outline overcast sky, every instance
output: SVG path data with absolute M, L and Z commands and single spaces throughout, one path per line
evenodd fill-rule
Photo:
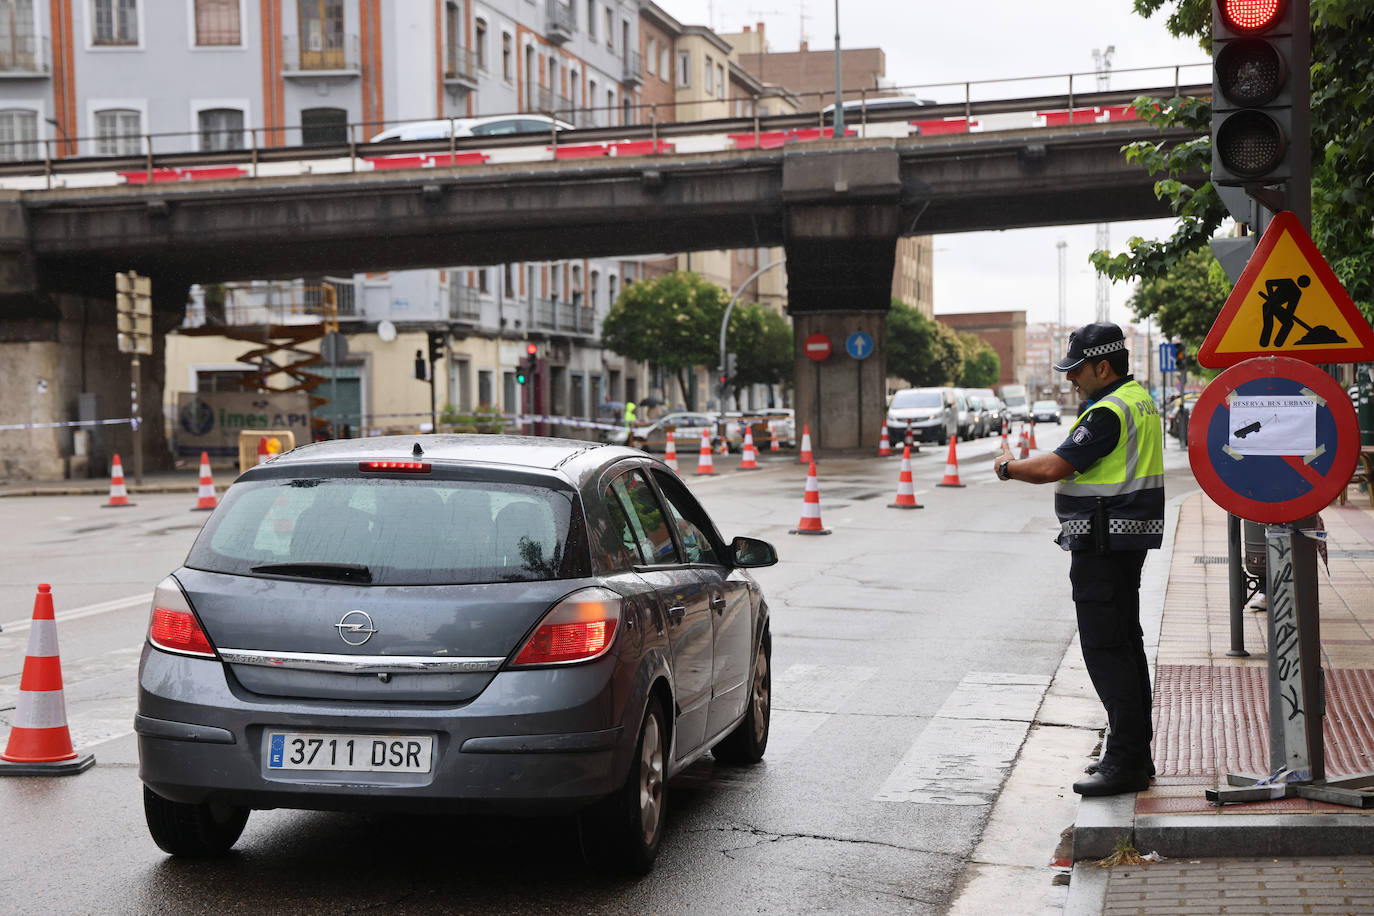
M 887 82 L 920 96 L 944 102 L 962 98 L 962 88 L 940 88 L 937 84 L 1075 73 L 1075 89 L 1095 87 L 1094 49 L 1115 48 L 1111 58 L 1111 88 L 1132 88 L 1172 84 L 1174 65 L 1192 64 L 1182 75 L 1183 82 L 1210 83 L 1209 60 L 1194 42 L 1175 39 L 1165 30 L 1163 14 L 1149 21 L 1132 13 L 1130 0 L 991 0 L 957 3 L 909 0 L 839 0 L 840 31 L 844 48 L 879 47 L 885 52 Z M 947 235 L 935 237 L 934 296 L 936 313 L 1025 309 L 1031 322 L 1057 319 L 1059 297 L 1057 241 L 1066 241 L 1066 314 L 1071 324 L 1094 320 L 1095 276 L 1087 259 L 1095 246 L 1096 226 L 1086 225 Z M 813 50 L 834 48 L 834 0 L 658 0 L 664 9 L 683 23 L 712 25 L 719 32 L 735 32 L 762 20 L 772 51 L 796 51 L 799 45 L 802 12 L 806 12 L 805 33 Z M 1162 237 L 1172 232 L 1173 220 L 1109 224 L 1111 250 L 1120 251 L 1129 236 Z M 983 87 L 987 99 L 1067 91 L 1066 78 L 1046 83 L 1000 83 Z M 1122 324 L 1131 319 L 1125 305 L 1131 287 L 1117 283 L 1111 289 L 1111 319 Z M 1138 73 L 1125 72 L 1138 68 L 1168 68 Z

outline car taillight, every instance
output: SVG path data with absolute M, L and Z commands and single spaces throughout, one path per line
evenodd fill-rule
M 589 588 L 574 593 L 561 601 L 547 614 L 513 661 L 514 666 L 548 665 L 587 661 L 603 655 L 610 647 L 621 618 L 621 597 L 604 588 Z
M 165 651 L 201 657 L 215 657 L 214 650 L 191 609 L 177 582 L 171 577 L 166 577 L 155 591 L 150 619 L 148 638 L 154 646 Z

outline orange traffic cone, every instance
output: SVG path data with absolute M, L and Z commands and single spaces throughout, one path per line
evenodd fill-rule
M 800 448 L 799 463 L 808 464 L 812 464 L 814 460 L 811 441 L 809 433 L 809 424 L 804 424 L 804 430 Z
M 898 488 L 895 501 L 888 507 L 903 509 L 918 509 L 923 507 L 916 502 L 914 491 L 914 485 L 910 462 L 910 447 L 904 447 L 900 471 Z
M 809 469 L 805 489 L 802 514 L 797 528 L 789 530 L 791 534 L 814 535 L 827 535 L 832 532 L 822 526 L 819 501 L 819 491 L 815 461 L 809 463 Z
M 1036 442 L 1035 431 L 1035 421 L 1033 417 L 1030 422 L 1029 443 L 1029 449 L 1034 450 L 1038 450 L 1038 446 Z
M 770 423 L 770 437 L 771 441 L 770 446 L 770 452 L 779 452 L 781 449 L 778 435 Z
M 218 505 L 207 452 L 202 451 L 200 462 L 198 500 L 192 511 L 203 510 L 213 510 Z
M 957 437 L 951 436 L 949 443 L 949 448 L 944 476 L 936 485 L 943 487 L 965 487 L 959 479 L 956 446 Z
M 1001 445 L 1004 451 L 1008 449 L 1008 437 L 1007 424 L 1003 421 L 1001 433 Z
M 256 463 L 261 464 L 268 460 L 270 456 L 267 446 L 267 439 L 264 437 L 258 440 L 256 452 Z
M 878 452 L 879 457 L 886 457 L 891 456 L 892 452 L 888 435 L 886 423 L 883 423 Z
M 111 482 L 108 503 L 103 507 L 122 507 L 135 505 L 129 500 L 125 484 L 122 466 L 119 454 L 115 453 L 112 460 L 111 471 Z
M 1019 453 L 1018 458 L 1025 459 L 1029 457 L 1029 442 L 1027 434 L 1026 426 L 1023 422 L 1019 443 Z
M 13 724 L 6 749 L 0 756 L 0 775 L 68 775 L 83 772 L 95 763 L 93 754 L 79 755 L 73 747 L 66 719 L 54 610 L 50 584 L 39 584 L 35 601 L 27 653 L 22 672 Z
M 904 446 L 909 447 L 914 446 L 913 433 L 910 419 L 906 420 L 906 428 L 904 438 Z
M 715 473 L 713 463 L 710 433 L 708 429 L 703 429 L 696 475 L 710 475 Z
M 677 456 L 674 433 L 672 430 L 668 430 L 665 448 L 665 455 L 664 459 L 665 463 L 675 471 L 680 471 Z
M 744 440 L 742 448 L 742 459 L 739 468 L 741 470 L 756 470 L 760 468 L 757 462 L 757 452 L 752 437 L 752 428 L 746 428 Z

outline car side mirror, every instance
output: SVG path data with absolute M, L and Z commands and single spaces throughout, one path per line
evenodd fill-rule
M 735 567 L 749 568 L 770 566 L 776 564 L 778 560 L 776 552 L 772 545 L 760 539 L 740 536 L 733 539 L 731 543 L 732 562 Z

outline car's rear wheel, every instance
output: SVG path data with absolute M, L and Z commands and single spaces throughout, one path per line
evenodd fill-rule
M 145 786 L 143 790 L 146 823 L 154 842 L 164 851 L 172 855 L 191 857 L 205 857 L 221 855 L 229 850 L 242 834 L 251 810 L 245 807 L 208 802 L 194 804 L 171 801 L 160 796 Z
M 640 731 L 635 753 L 625 781 L 617 791 L 579 816 L 579 830 L 584 857 L 592 864 L 638 874 L 647 874 L 652 868 L 661 843 L 666 815 L 666 789 L 668 734 L 666 717 L 661 700 L 654 696 L 649 702 Z
M 766 629 L 757 649 L 748 708 L 745 717 L 734 729 L 712 749 L 713 756 L 725 763 L 739 765 L 754 764 L 763 758 L 768 743 L 771 717 L 771 636 Z

